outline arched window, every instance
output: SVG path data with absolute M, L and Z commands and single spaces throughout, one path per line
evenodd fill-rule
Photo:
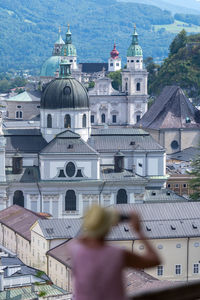
M 13 204 L 14 204 L 24 207 L 24 196 L 22 191 L 18 190 L 14 192 L 13 200 Z
M 21 111 L 16 111 L 16 119 L 22 119 L 23 115 L 23 112 Z
M 65 210 L 68 211 L 76 211 L 76 196 L 74 190 L 69 190 L 66 192 L 65 201 Z
M 47 117 L 47 128 L 52 128 L 52 118 L 51 114 L 48 114 Z
M 104 123 L 105 123 L 105 116 L 104 112 L 101 116 L 101 122 Z
M 127 204 L 127 194 L 125 189 L 120 189 L 119 191 L 118 189 L 116 203 L 119 204 Z
M 82 127 L 85 128 L 86 128 L 86 114 L 84 114 L 82 120 Z
M 128 91 L 128 83 L 126 82 L 125 86 L 125 90 Z
M 69 114 L 67 114 L 66 116 L 65 114 L 64 123 L 64 128 L 71 128 L 71 118 Z
M 136 90 L 139 91 L 140 91 L 140 85 L 139 81 L 136 85 Z

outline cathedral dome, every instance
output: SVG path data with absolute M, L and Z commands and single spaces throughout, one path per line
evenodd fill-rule
M 72 43 L 72 36 L 69 25 L 68 24 L 68 29 L 66 35 L 65 45 L 63 45 L 61 52 L 61 56 L 77 56 L 76 48 L 75 47 Z
M 46 87 L 42 94 L 41 101 L 41 108 L 44 109 L 59 109 L 63 108 L 76 109 L 88 109 L 89 107 L 89 98 L 87 92 L 85 88 L 80 82 L 73 78 L 69 77 L 67 78 L 57 78 L 51 81 Z
M 55 73 L 59 70 L 59 66 L 62 58 L 61 56 L 53 56 L 49 58 L 45 61 L 45 62 L 42 67 L 40 76 L 45 77 L 55 77 Z

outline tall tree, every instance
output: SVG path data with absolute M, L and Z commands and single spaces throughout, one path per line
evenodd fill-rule
M 192 171 L 188 172 L 192 177 L 192 178 L 189 183 L 190 188 L 192 191 L 190 198 L 193 200 L 200 201 L 200 155 L 199 155 L 192 161 L 191 166 L 191 170 Z
M 185 30 L 184 29 L 175 37 L 170 46 L 170 54 L 172 55 L 178 53 L 179 49 L 185 47 L 187 40 L 187 35 Z

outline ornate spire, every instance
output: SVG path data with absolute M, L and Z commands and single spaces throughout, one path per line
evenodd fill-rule
M 71 33 L 70 29 L 70 25 L 68 23 L 68 27 L 66 35 L 66 39 L 65 43 L 67 44 L 71 44 L 72 42 Z
M 136 25 L 134 22 L 134 31 L 132 37 L 132 45 L 138 45 L 138 34 L 136 30 Z

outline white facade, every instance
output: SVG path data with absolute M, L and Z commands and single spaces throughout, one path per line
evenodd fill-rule
M 90 117 L 90 113 L 89 109 L 84 109 L 80 110 L 80 109 L 75 110 L 71 109 L 65 109 L 61 108 L 63 109 L 50 110 L 52 109 L 41 109 L 40 116 L 41 119 L 40 124 L 41 132 L 45 139 L 49 142 L 58 134 L 70 128 L 73 132 L 77 133 L 82 137 L 84 141 L 87 141 L 89 137 L 91 132 Z M 48 128 L 47 123 L 48 117 L 50 114 L 52 121 L 52 128 Z M 66 127 L 65 120 L 65 119 L 67 115 L 69 116 L 70 120 L 70 126 Z M 84 120 L 85 117 L 85 122 Z
M 109 72 L 113 72 L 121 70 L 121 58 L 117 57 L 119 58 L 113 59 L 111 56 L 108 61 L 108 70 Z

